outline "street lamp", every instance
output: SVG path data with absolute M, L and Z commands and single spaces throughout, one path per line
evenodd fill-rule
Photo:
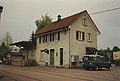
M 1 14 L 3 10 L 3 8 L 4 7 L 0 6 L 0 21 L 1 19 Z

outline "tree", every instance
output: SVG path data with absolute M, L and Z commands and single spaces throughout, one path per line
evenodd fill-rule
M 34 31 L 33 30 L 30 38 L 29 41 L 34 42 L 36 42 L 36 39 Z
M 42 14 L 41 19 L 35 21 L 35 23 L 37 26 L 37 30 L 35 31 L 38 31 L 44 27 L 48 24 L 52 22 L 52 18 L 46 14 L 44 17 Z
M 104 49 L 102 49 L 98 51 L 98 55 L 102 55 L 103 56 L 108 60 L 112 60 L 112 49 L 111 51 L 109 47 L 107 47 L 107 49 L 102 50 Z
M 0 56 L 1 58 L 5 57 L 6 53 L 10 51 L 10 48 L 6 46 L 4 42 L 0 45 Z
M 120 51 L 120 48 L 116 46 L 113 47 L 113 52 L 115 52 Z
M 7 32 L 0 41 L 0 44 L 4 42 L 6 46 L 10 47 L 9 46 L 9 43 L 10 45 L 13 41 L 12 37 L 9 32 Z

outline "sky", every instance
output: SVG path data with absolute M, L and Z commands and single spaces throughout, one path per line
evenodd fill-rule
M 114 8 L 120 7 L 120 0 L 0 0 L 0 6 L 2 6 L 4 7 L 3 11 L 1 15 L 2 16 L 0 24 L 0 38 L 2 38 L 5 33 L 8 32 L 10 33 L 12 37 L 14 42 L 25 40 L 29 40 L 30 37 L 33 30 L 36 30 L 37 26 L 36 28 L 35 22 L 36 20 L 41 18 L 41 15 L 45 15 L 46 13 L 53 18 L 53 21 L 57 20 L 57 15 L 61 15 L 62 17 L 62 18 L 75 14 L 84 10 L 86 10 L 89 12 L 87 13 L 92 13 L 101 11 Z M 104 49 L 108 47 L 113 48 L 113 46 L 117 46 L 120 47 L 120 9 L 116 10 L 104 13 L 94 15 L 90 15 L 100 31 L 101 31 L 101 35 L 98 36 L 98 42 L 97 40 L 98 45 L 98 49 Z

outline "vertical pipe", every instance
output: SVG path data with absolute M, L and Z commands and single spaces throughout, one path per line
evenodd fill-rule
M 68 29 L 69 33 L 69 68 L 71 68 L 71 60 L 70 49 L 70 30 L 71 26 L 69 26 L 69 31 Z

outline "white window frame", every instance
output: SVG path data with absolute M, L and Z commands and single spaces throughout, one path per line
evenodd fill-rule
M 82 24 L 83 26 L 87 26 L 87 19 L 85 18 L 82 19 Z
M 47 37 L 47 42 L 50 42 L 50 34 L 48 34 Z
M 54 41 L 58 41 L 58 33 L 54 33 Z
M 45 37 L 41 36 L 40 37 L 41 43 L 43 43 L 43 38 Z

